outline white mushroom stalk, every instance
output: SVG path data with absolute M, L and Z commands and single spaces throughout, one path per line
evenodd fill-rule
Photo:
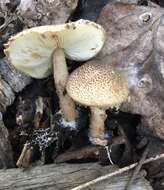
M 65 119 L 65 120 L 70 121 L 74 121 L 76 116 L 75 108 L 75 104 L 73 100 L 69 97 L 65 90 L 65 88 L 68 76 L 69 75 L 67 67 L 64 53 L 63 49 L 58 48 L 54 50 L 53 57 L 54 81 L 55 81 L 56 91 L 58 95 L 59 99 L 60 107 Z
M 105 126 L 104 122 L 105 122 L 107 116 L 105 111 L 110 108 L 114 108 L 114 107 L 118 108 L 121 104 L 123 102 L 127 99 L 128 95 L 128 86 L 127 79 L 121 74 L 111 66 L 108 64 L 104 64 L 93 61 L 90 61 L 80 67 L 70 74 L 66 88 L 69 95 L 76 102 L 86 106 L 90 106 L 91 111 L 90 126 L 90 134 L 91 140 L 93 144 L 106 145 L 107 141 L 102 138 L 105 130 Z
M 42 26 L 29 29 L 22 32 L 11 38 L 5 46 L 6 48 L 5 52 L 8 57 L 13 65 L 19 70 L 35 78 L 41 79 L 46 77 L 50 75 L 53 69 L 56 89 L 58 94 L 60 103 L 60 107 L 66 121 L 71 121 L 75 120 L 75 106 L 72 100 L 65 92 L 65 88 L 68 76 L 68 72 L 65 57 L 72 60 L 79 61 L 84 61 L 89 59 L 93 57 L 101 50 L 105 40 L 105 32 L 101 26 L 93 22 L 86 20 L 81 20 L 74 22 L 60 25 Z

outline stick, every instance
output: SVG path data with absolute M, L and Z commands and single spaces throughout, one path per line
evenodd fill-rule
M 135 163 L 120 169 L 116 171 L 109 174 L 107 174 L 103 176 L 97 178 L 93 180 L 83 184 L 71 189 L 72 190 L 79 190 L 83 189 L 92 185 L 94 185 L 94 184 L 107 179 L 122 173 L 132 169 L 138 165 L 138 162 Z M 149 163 L 153 161 L 160 160 L 158 159 L 164 158 L 164 153 L 163 153 L 159 155 L 157 155 L 157 156 L 146 159 L 143 164 L 145 164 Z
M 148 145 L 143 153 L 141 158 L 139 162 L 138 163 L 138 164 L 134 170 L 134 171 L 131 177 L 130 178 L 130 179 L 126 186 L 125 190 L 130 190 L 131 186 L 132 185 L 134 180 L 138 174 L 142 166 L 143 165 L 146 158 L 148 154 L 149 150 L 149 145 Z
M 32 151 L 33 150 L 27 142 L 24 146 L 20 156 L 16 164 L 17 166 L 21 168 L 22 167 L 26 168 L 29 167 L 31 159 Z

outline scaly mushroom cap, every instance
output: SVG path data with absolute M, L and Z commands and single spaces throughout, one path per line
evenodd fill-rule
M 81 104 L 88 106 L 90 106 L 102 108 L 108 108 L 119 107 L 121 103 L 125 101 L 127 99 L 128 95 L 128 86 L 126 78 L 108 64 L 104 64 L 96 63 L 92 61 L 91 61 L 87 63 L 78 68 L 74 71 L 73 71 L 69 77 L 66 88 L 68 93 L 72 99 Z
M 63 48 L 64 51 L 67 58 L 78 61 L 82 61 L 87 60 L 91 58 L 97 54 L 101 49 L 104 43 L 105 39 L 105 32 L 101 26 L 93 22 L 86 20 L 80 20 L 75 22 L 60 25 L 50 26 L 41 26 L 29 29 L 22 32 L 11 38 L 5 46 L 6 48 L 5 52 L 8 57 L 13 65 L 19 70 L 26 73 L 35 78 L 42 78 L 46 77 L 50 74 L 52 70 L 51 57 L 53 52 L 55 48 Z

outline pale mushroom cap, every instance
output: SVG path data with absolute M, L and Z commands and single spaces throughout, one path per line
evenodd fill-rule
M 43 78 L 48 76 L 52 72 L 52 68 L 51 57 L 54 49 L 58 47 L 63 49 L 67 58 L 78 61 L 82 61 L 87 60 L 91 58 L 97 54 L 101 49 L 104 43 L 105 39 L 105 32 L 101 26 L 93 22 L 86 20 L 81 20 L 74 22 L 60 25 L 42 26 L 28 29 L 20 33 L 13 37 L 9 41 L 5 46 L 6 48 L 5 52 L 8 57 L 13 65 L 19 70 L 26 73 L 35 78 Z
M 91 61 L 87 63 L 78 68 L 74 71 L 73 71 L 69 77 L 66 88 L 68 93 L 72 99 L 79 103 L 83 105 L 96 107 L 103 108 L 108 108 L 119 107 L 121 103 L 125 101 L 127 99 L 128 95 L 128 86 L 126 78 L 108 64 L 104 64 L 96 63 L 92 61 Z

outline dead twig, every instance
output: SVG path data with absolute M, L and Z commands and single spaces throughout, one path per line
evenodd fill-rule
M 56 158 L 55 159 L 55 163 L 61 163 L 72 160 L 77 160 L 91 158 L 96 159 L 98 160 L 100 156 L 100 149 L 103 147 L 97 146 L 89 145 L 84 147 L 77 149 L 79 150 L 68 151 L 60 155 Z M 125 144 L 126 142 L 126 140 L 122 136 L 120 137 L 116 137 L 112 139 L 110 148 L 109 148 L 110 150 L 107 150 L 108 158 L 110 158 L 110 155 L 109 151 L 110 151 L 113 146 L 121 144 Z M 110 161 L 112 164 L 111 158 Z
M 83 184 L 71 189 L 72 190 L 79 190 L 83 189 L 92 185 L 94 185 L 94 184 L 107 179 L 117 175 L 120 174 L 121 174 L 127 171 L 132 169 L 138 165 L 138 162 L 135 163 L 120 169 L 116 171 L 105 175 L 97 178 L 93 180 Z M 145 160 L 143 163 L 144 164 L 150 163 L 150 162 L 158 160 L 164 158 L 164 153 L 160 154 L 154 157 L 151 157 Z
M 25 168 L 29 167 L 31 159 L 32 151 L 33 150 L 27 142 L 24 146 L 20 156 L 16 164 L 19 168 L 24 167 Z
M 127 184 L 125 188 L 125 190 L 130 190 L 131 186 L 133 183 L 133 182 L 138 174 L 142 166 L 143 165 L 146 158 L 148 154 L 149 150 L 149 144 L 148 144 L 142 155 L 142 156 L 139 162 L 138 163 L 138 164 L 134 170 L 131 177 L 130 178 L 130 179 Z
M 67 152 L 60 155 L 55 159 L 55 163 L 60 163 L 72 160 L 76 160 L 90 158 L 97 158 L 98 160 L 99 156 L 99 151 L 100 147 L 98 146 L 85 146 L 87 147 L 83 147 L 77 150 L 68 152 L 67 150 Z

